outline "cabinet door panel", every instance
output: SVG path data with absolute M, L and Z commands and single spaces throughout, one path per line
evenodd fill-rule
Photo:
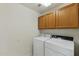
M 55 28 L 55 12 L 51 13 L 47 15 L 46 16 L 46 27 L 49 29 Z
M 46 20 L 45 16 L 40 16 L 42 17 L 39 17 L 38 21 L 38 25 L 39 29 L 45 29 L 46 27 Z
M 63 7 L 65 8 L 60 9 L 58 13 L 59 13 L 59 18 L 57 24 L 57 26 L 55 27 L 62 28 L 69 28 L 78 27 L 78 10 L 77 5 L 73 4 L 67 7 Z
M 59 26 L 59 22 L 60 24 L 59 19 L 59 12 L 60 11 L 56 10 L 56 28 L 60 27 Z

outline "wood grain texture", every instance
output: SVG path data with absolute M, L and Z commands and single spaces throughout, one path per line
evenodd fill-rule
M 46 20 L 45 16 L 42 16 L 38 18 L 38 28 L 41 29 L 45 29 L 46 27 Z
M 59 12 L 58 16 L 59 15 L 57 20 L 56 18 L 57 23 L 56 21 L 56 28 L 72 28 L 79 27 L 78 24 L 78 8 L 77 4 L 72 4 L 63 8 L 59 9 L 58 14 Z
M 51 13 L 47 15 L 46 16 L 46 26 L 49 30 L 50 27 L 50 29 L 55 28 L 55 12 Z
M 55 12 L 51 13 L 49 13 L 40 17 L 39 16 L 38 25 L 39 29 L 50 29 L 55 28 Z

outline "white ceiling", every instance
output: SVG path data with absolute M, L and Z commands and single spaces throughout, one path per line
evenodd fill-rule
M 39 3 L 22 3 L 23 6 L 24 4 L 24 6 L 29 8 L 40 13 L 43 13 L 49 10 L 54 8 L 63 4 L 64 3 L 52 3 L 50 6 L 46 7 L 42 5 L 39 7 L 39 5 L 38 7 Z

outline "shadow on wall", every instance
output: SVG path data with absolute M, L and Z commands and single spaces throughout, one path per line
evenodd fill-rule
M 76 44 L 74 46 L 75 50 L 74 48 L 74 54 L 75 56 L 79 56 L 79 44 L 75 43 L 73 44 Z

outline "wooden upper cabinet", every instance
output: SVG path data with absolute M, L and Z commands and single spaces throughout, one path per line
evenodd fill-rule
M 46 15 L 46 27 L 49 29 L 55 28 L 55 12 L 51 13 L 50 13 Z
M 43 29 L 46 28 L 46 17 L 44 16 L 42 16 L 38 18 L 38 27 L 39 29 Z
M 57 11 L 57 14 L 56 19 L 57 17 L 56 22 L 56 28 L 74 28 L 78 27 L 78 8 L 77 4 L 72 4 L 67 6 L 66 6 L 62 8 Z
M 60 28 L 78 28 L 79 26 L 79 14 L 78 16 L 79 12 L 79 4 L 69 4 L 71 5 L 67 5 L 51 13 L 44 15 L 40 17 L 39 18 L 38 24 L 39 28 L 40 29 L 47 29 Z
M 44 15 L 40 17 L 39 17 L 38 21 L 38 25 L 39 29 L 50 29 L 55 28 L 55 13 L 51 13 Z

